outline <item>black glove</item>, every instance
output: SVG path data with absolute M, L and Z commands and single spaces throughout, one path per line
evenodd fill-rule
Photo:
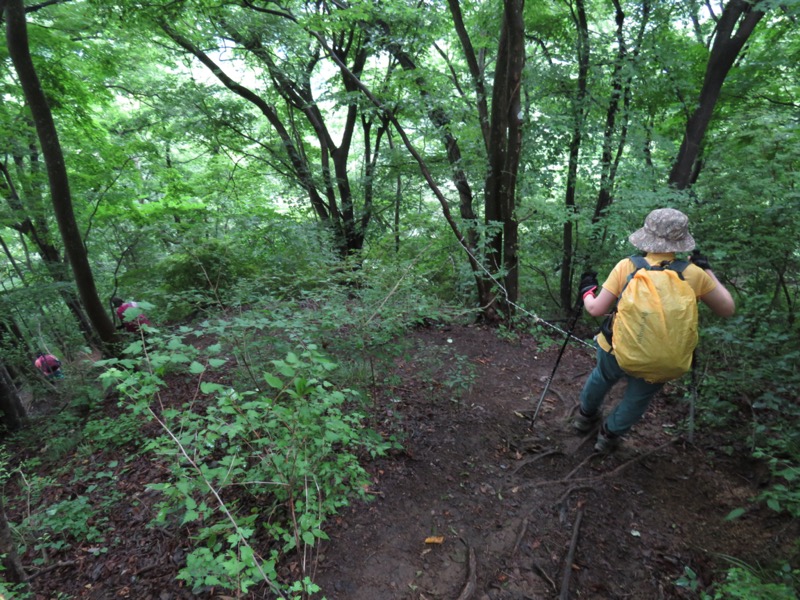
M 582 274 L 579 284 L 579 302 L 582 306 L 585 295 L 590 292 L 594 292 L 599 286 L 597 278 L 597 272 L 587 271 Z
M 710 265 L 707 257 L 701 254 L 700 254 L 699 250 L 695 249 L 689 258 L 689 261 L 695 265 L 705 270 L 710 269 Z

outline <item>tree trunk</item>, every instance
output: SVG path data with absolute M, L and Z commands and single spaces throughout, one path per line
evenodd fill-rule
M 487 277 L 484 270 L 483 258 L 478 251 L 478 239 L 475 229 L 471 224 L 477 220 L 474 205 L 474 197 L 467 173 L 463 170 L 462 152 L 457 138 L 451 129 L 451 121 L 441 102 L 429 93 L 425 79 L 420 75 L 414 80 L 423 104 L 427 107 L 428 117 L 441 136 L 451 168 L 451 179 L 459 197 L 459 211 L 461 219 L 465 223 L 466 233 L 462 236 L 449 215 L 449 210 L 445 206 L 446 202 L 441 204 L 445 212 L 445 217 L 458 238 L 459 242 L 468 254 L 468 259 L 473 270 L 478 302 L 482 309 L 484 318 L 488 321 L 497 321 L 496 295 L 492 290 L 492 282 Z M 387 50 L 398 62 L 403 69 L 409 72 L 417 70 L 417 66 L 413 59 L 401 46 L 398 42 L 392 42 L 387 45 Z M 378 22 L 384 38 L 392 40 L 390 23 Z M 399 133 L 399 125 L 390 114 L 389 116 Z
M 51 112 L 30 56 L 23 0 L 6 0 L 3 5 L 6 24 L 6 36 L 8 49 L 33 117 L 46 165 L 50 192 L 56 218 L 64 245 L 83 304 L 95 330 L 106 346 L 105 351 L 110 352 L 111 345 L 116 341 L 115 329 L 98 295 L 84 244 L 75 220 L 65 162 Z
M 669 177 L 668 184 L 677 189 L 688 189 L 698 174 L 700 148 L 726 77 L 747 40 L 765 13 L 757 9 L 747 0 L 730 0 L 725 7 L 717 25 L 717 31 L 707 64 L 703 85 L 695 111 L 689 118 L 680 150 Z
M 586 111 L 585 106 L 589 65 L 589 40 L 588 23 L 583 0 L 577 0 L 575 4 L 578 39 L 577 49 L 578 69 L 578 87 L 573 104 L 573 131 L 569 146 L 568 169 L 565 200 L 565 219 L 563 227 L 563 237 L 560 291 L 560 300 L 564 311 L 571 310 L 573 303 L 572 278 L 574 247 L 573 231 L 574 227 L 573 220 L 576 210 L 575 200 L 578 163 Z
M 502 223 L 502 231 L 495 233 L 489 244 L 491 251 L 489 257 L 492 271 L 504 273 L 505 298 L 498 302 L 498 307 L 511 317 L 518 295 L 519 268 L 517 251 L 518 239 L 518 223 L 515 216 L 516 200 L 516 187 L 521 149 L 521 105 L 520 100 L 521 78 L 524 65 L 524 25 L 523 14 L 524 0 L 504 0 L 504 17 L 500 38 L 494 82 L 489 131 L 489 169 L 485 185 L 485 217 L 487 222 L 494 221 Z
M 619 0 L 612 0 L 615 8 L 615 20 L 617 24 L 617 52 L 612 79 L 612 93 L 607 111 L 601 159 L 601 182 L 592 222 L 597 223 L 601 220 L 606 210 L 612 203 L 616 174 L 626 145 L 632 92 L 632 74 L 623 77 L 628 61 L 628 52 L 626 47 L 623 27 L 625 16 Z M 636 37 L 632 54 L 634 58 L 638 56 L 650 14 L 649 0 L 642 3 L 639 29 Z M 616 134 L 616 123 L 619 115 L 622 119 L 615 150 L 613 150 L 613 139 Z M 605 237 L 596 232 L 593 237 L 598 243 Z
M 13 583 L 22 584 L 26 582 L 27 577 L 24 571 L 14 543 L 5 513 L 2 495 L 0 495 L 0 555 L 3 555 L 2 564 L 4 568 L 4 578 L 7 578 L 9 582 Z
M 12 383 L 17 382 L 22 374 L 11 364 L 7 357 L 16 355 L 16 357 L 25 356 L 29 354 L 25 339 L 21 331 L 16 323 L 8 313 L 5 317 L 0 317 L 0 350 L 7 359 L 6 370 Z
M 0 409 L 2 422 L 6 429 L 10 431 L 16 431 L 22 427 L 26 414 L 16 389 L 13 384 L 12 379 L 4 364 L 0 362 Z
M 482 266 L 476 252 L 474 228 L 470 228 L 465 236 L 462 232 L 458 224 L 452 214 L 448 200 L 434 179 L 425 161 L 399 122 L 394 111 L 386 108 L 370 90 L 356 75 L 350 72 L 342 60 L 331 51 L 322 35 L 312 31 L 311 33 L 331 56 L 341 70 L 375 107 L 379 109 L 386 121 L 392 125 L 409 153 L 417 164 L 424 179 L 439 202 L 445 220 L 461 246 L 465 251 L 476 282 L 478 299 L 483 309 L 483 316 L 489 320 L 493 320 L 493 297 L 491 288 L 488 281 L 483 275 Z M 462 197 L 461 211 L 462 217 L 465 209 L 472 210 L 471 193 L 469 197 L 469 203 L 466 207 L 463 202 L 466 198 Z M 457 141 L 451 137 L 454 143 L 457 149 Z M 463 171 L 459 170 L 463 176 Z
M 0 553 L 3 557 L 2 564 L 4 568 L 4 577 L 11 583 L 21 584 L 26 582 L 27 577 L 24 571 L 15 546 L 7 520 L 5 513 L 2 495 L 0 495 Z
M 359 111 L 357 104 L 350 104 L 341 131 L 341 138 L 338 146 L 313 95 L 311 79 L 317 61 L 308 61 L 300 71 L 290 73 L 276 63 L 272 54 L 252 32 L 238 29 L 234 23 L 222 20 L 225 34 L 263 63 L 276 91 L 286 103 L 304 115 L 306 124 L 314 130 L 318 144 L 319 155 L 316 159 L 320 176 L 315 178 L 315 171 L 309 158 L 317 152 L 306 152 L 303 140 L 306 135 L 292 119 L 283 119 L 275 106 L 253 90 L 239 83 L 223 71 L 204 50 L 165 21 L 158 23 L 162 30 L 181 48 L 194 56 L 211 71 L 225 87 L 259 109 L 283 143 L 286 155 L 283 159 L 307 195 L 311 206 L 317 216 L 333 233 L 337 251 L 344 258 L 362 249 L 366 232 L 372 216 L 371 198 L 365 197 L 363 211 L 358 215 L 350 181 L 350 156 L 351 142 Z M 342 61 L 349 55 L 353 56 L 351 71 L 356 77 L 360 75 L 369 55 L 367 47 L 349 43 L 353 36 L 344 36 L 342 40 L 349 40 L 345 47 L 335 47 L 333 51 Z M 376 148 L 386 126 L 384 123 L 375 133 Z M 348 75 L 343 74 L 345 88 L 350 84 Z

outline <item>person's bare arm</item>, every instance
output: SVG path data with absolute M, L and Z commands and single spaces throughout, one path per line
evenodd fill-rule
M 735 303 L 730 293 L 725 286 L 721 283 L 709 268 L 704 271 L 715 281 L 716 285 L 714 289 L 699 298 L 703 302 L 716 314 L 723 317 L 729 317 L 733 315 L 735 311 Z
M 587 294 L 584 298 L 584 307 L 589 314 L 594 317 L 603 316 L 609 312 L 617 299 L 613 294 L 604 288 L 600 288 L 600 292 L 596 297 L 591 294 Z

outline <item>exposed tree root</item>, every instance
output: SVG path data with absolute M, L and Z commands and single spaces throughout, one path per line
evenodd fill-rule
M 457 600 L 469 600 L 475 592 L 477 585 L 477 576 L 476 557 L 474 549 L 470 546 L 468 548 L 468 575 L 467 582 Z
M 571 494 L 576 491 L 583 490 L 595 491 L 594 487 L 587 485 L 576 485 L 567 489 L 565 493 L 560 497 L 558 501 L 554 503 L 554 506 L 559 506 L 564 505 Z
M 515 555 L 524 536 L 527 530 L 528 525 L 528 521 L 527 517 L 523 519 L 521 528 L 516 538 L 515 543 L 512 549 L 511 554 L 511 558 Z
M 567 480 L 569 479 L 584 466 L 594 458 L 598 455 L 595 454 L 590 454 L 580 463 L 567 475 L 562 480 Z
M 554 394 L 562 403 L 566 404 L 566 401 L 564 397 L 560 392 L 555 389 L 551 387 L 547 390 Z
M 557 480 L 551 480 L 535 483 L 535 485 L 543 486 L 566 483 L 572 483 L 581 484 L 598 482 L 603 480 L 612 478 L 620 473 L 634 463 L 639 462 L 664 449 L 672 445 L 678 441 L 676 437 L 667 442 L 622 464 L 611 471 L 598 476 L 575 479 L 572 480 L 568 478 L 578 469 L 574 469 L 567 477 Z M 592 454 L 589 458 L 596 456 L 596 454 Z
M 545 457 L 555 454 L 561 454 L 560 450 L 552 450 L 537 455 L 527 459 L 521 462 L 511 473 L 512 476 L 518 474 L 516 473 L 524 467 L 533 463 Z
M 600 455 L 596 453 L 590 455 L 585 459 L 564 478 L 556 480 L 536 481 L 532 481 L 512 487 L 512 491 L 516 492 L 533 487 L 542 487 L 551 485 L 571 483 L 574 484 L 588 484 L 587 487 L 594 483 L 615 477 L 631 465 L 641 461 L 676 443 L 678 439 L 674 438 L 669 441 L 622 464 L 611 471 L 597 476 L 572 479 L 571 478 L 585 463 Z
M 573 529 L 573 533 L 568 553 L 565 561 L 562 578 L 559 600 L 569 600 L 569 587 L 571 576 L 574 557 L 579 535 L 580 527 L 584 512 L 581 507 L 577 514 Z
M 586 434 L 572 451 L 571 454 L 575 454 L 579 451 L 586 445 L 595 439 L 600 427 L 599 423 L 598 425 Z
M 580 407 L 580 403 L 574 403 L 571 407 L 567 412 L 566 416 L 565 421 L 568 421 L 574 414 L 576 410 Z
M 547 391 L 551 393 L 557 397 L 561 402 L 566 404 L 566 401 L 564 397 L 561 393 L 551 386 Z M 520 409 L 516 411 L 522 415 L 529 413 L 535 413 L 535 407 L 530 408 Z
M 541 566 L 538 562 L 534 560 L 532 564 L 534 571 L 544 580 L 550 585 L 554 592 L 557 590 L 557 585 L 553 580 Z

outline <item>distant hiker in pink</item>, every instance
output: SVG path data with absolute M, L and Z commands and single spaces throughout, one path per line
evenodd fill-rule
M 111 303 L 115 308 L 115 312 L 121 323 L 119 328 L 123 328 L 129 332 L 136 333 L 140 331 L 141 325 L 145 324 L 149 326 L 152 325 L 145 314 L 141 312 L 137 303 L 132 301 L 124 302 L 120 297 L 115 297 L 111 299 Z M 125 312 L 132 308 L 137 309 L 126 316 Z
M 46 354 L 39 352 L 35 361 L 35 367 L 49 380 L 65 378 L 61 370 L 61 361 L 51 354 Z

